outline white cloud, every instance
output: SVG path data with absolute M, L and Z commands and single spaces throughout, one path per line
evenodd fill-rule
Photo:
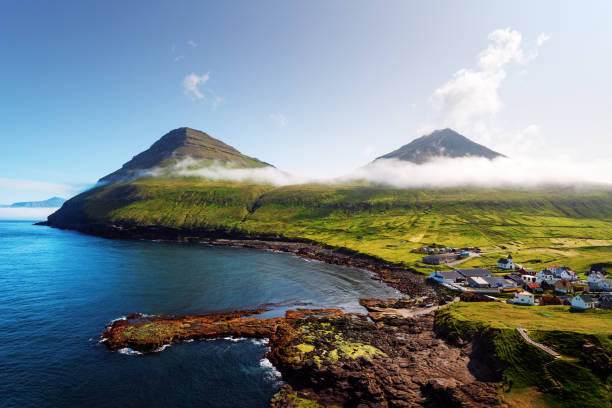
M 212 108 L 215 109 L 223 102 L 223 98 L 220 97 L 216 95 L 213 96 Z
M 196 48 L 198 44 L 193 40 L 189 40 L 188 39 L 187 44 L 190 46 L 195 48 L 195 46 Z
M 232 168 L 221 164 L 198 168 L 199 162 L 190 158 L 184 159 L 171 168 L 160 168 L 152 169 L 145 174 L 152 176 L 176 175 L 181 176 L 198 176 L 206 179 L 264 183 L 280 186 L 310 183 L 339 184 L 349 184 L 356 181 L 372 183 L 400 188 L 441 188 L 466 186 L 527 188 L 545 185 L 569 185 L 584 186 L 590 183 L 603 184 L 612 187 L 612 161 L 601 161 L 577 162 L 568 157 L 539 157 L 535 159 L 521 157 L 519 158 L 499 158 L 492 160 L 481 158 L 440 158 L 421 165 L 393 159 L 382 159 L 343 175 L 331 175 L 323 176 L 290 174 L 273 167 L 255 168 Z
M 507 75 L 507 68 L 512 64 L 523 66 L 537 57 L 539 47 L 551 37 L 546 34 L 540 34 L 536 42 L 536 47 L 526 54 L 521 43 L 523 42 L 522 36 L 518 31 L 509 29 L 499 29 L 490 33 L 488 37 L 489 43 L 486 49 L 479 53 L 477 61 L 478 69 L 463 68 L 454 73 L 453 78 L 434 91 L 431 100 L 432 106 L 441 114 L 435 128 L 451 127 L 471 137 L 483 142 L 494 142 L 504 134 L 495 123 L 496 115 L 503 110 L 504 106 L 499 94 L 499 90 Z
M 179 55 L 175 57 L 174 60 L 176 62 L 180 60 L 183 60 L 184 58 L 184 56 L 183 55 Z
M 545 33 L 541 33 L 538 37 L 536 43 L 539 48 L 542 45 L 551 38 L 549 34 Z
M 361 154 L 363 157 L 370 158 L 373 156 L 375 149 L 372 145 L 367 145 L 362 149 Z
M 183 80 L 183 86 L 185 94 L 194 98 L 199 99 L 204 99 L 204 92 L 200 91 L 199 87 L 205 84 L 210 78 L 209 73 L 198 75 L 193 73 L 186 76 Z
M 276 113 L 271 113 L 269 116 L 270 119 L 277 123 L 278 126 L 283 128 L 286 127 L 287 123 L 287 119 L 282 113 L 278 112 Z
M 492 160 L 481 158 L 462 158 L 456 159 L 442 158 L 420 165 L 392 159 L 378 160 L 344 177 L 345 180 L 356 179 L 402 188 L 439 188 L 465 186 L 498 187 L 506 186 L 515 187 L 535 187 L 545 185 L 572 185 L 583 186 L 589 183 L 607 184 L 612 187 L 612 161 L 593 161 L 585 163 L 576 162 L 567 157 L 540 157 L 536 159 L 522 158 L 499 158 Z

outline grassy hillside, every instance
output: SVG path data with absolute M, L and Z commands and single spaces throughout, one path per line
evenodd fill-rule
M 410 266 L 418 266 L 422 255 L 409 252 L 413 248 L 434 243 L 457 247 L 478 246 L 488 253 L 467 262 L 465 266 L 493 266 L 500 255 L 512 252 L 516 262 L 535 267 L 556 262 L 582 270 L 594 263 L 612 263 L 612 191 L 579 191 L 564 189 L 535 191 L 474 188 L 429 190 L 425 189 L 406 190 L 368 186 L 305 185 L 278 187 L 268 185 L 204 180 L 200 178 L 145 178 L 129 183 L 106 185 L 86 192 L 72 199 L 57 213 L 50 217 L 51 224 L 61 226 L 85 223 L 125 223 L 146 226 L 162 226 L 181 229 L 204 229 L 233 231 L 254 236 L 262 234 L 312 240 L 327 245 L 348 248 Z M 424 273 L 431 269 L 420 268 Z
M 462 302 L 436 312 L 436 324 L 460 336 L 477 334 L 491 340 L 495 356 L 505 364 L 502 392 L 505 401 L 516 407 L 612 407 L 612 379 L 606 364 L 612 354 L 612 311 L 593 310 L 582 313 L 572 313 L 567 306 L 524 307 L 497 303 L 466 303 Z M 562 354 L 563 358 L 556 360 L 541 350 L 525 342 L 517 331 L 517 327 L 527 328 L 530 338 L 546 344 Z

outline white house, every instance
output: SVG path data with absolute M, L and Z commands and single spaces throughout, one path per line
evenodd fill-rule
M 502 269 L 509 270 L 514 269 L 514 265 L 512 255 L 508 255 L 508 257 L 506 258 L 501 258 L 498 260 L 498 264 L 497 266 Z
M 524 283 L 534 283 L 537 281 L 537 277 L 536 276 L 528 275 L 522 275 L 521 278 Z
M 583 293 L 579 295 L 578 295 L 573 298 L 572 297 L 571 306 L 573 308 L 583 310 L 589 309 L 594 307 L 594 303 L 593 299 L 587 294 Z
M 560 279 L 556 278 L 553 273 L 547 269 L 548 270 L 542 270 L 538 273 L 536 281 L 537 283 L 542 284 L 542 282 L 546 282 L 547 284 L 552 285 Z
M 481 277 L 469 277 L 467 281 L 470 287 L 477 288 L 488 288 L 490 287 L 490 283 L 488 281 Z
M 599 284 L 599 288 L 604 291 L 612 291 L 612 279 L 610 278 L 604 278 L 598 282 Z
M 570 280 L 572 281 L 577 279 L 577 273 L 570 268 L 568 267 L 564 267 L 550 266 L 546 268 L 546 270 L 552 272 L 555 277 L 558 278 L 566 280 Z
M 525 291 L 517 293 L 516 292 L 513 301 L 514 304 L 523 305 L 533 306 L 535 303 L 534 299 L 535 299 L 533 294 Z
M 593 271 L 591 272 L 590 272 L 587 278 L 587 282 L 590 284 L 593 283 L 597 283 L 606 277 L 605 276 L 605 275 L 598 271 Z
M 569 268 L 562 268 L 562 270 L 560 274 L 560 278 L 564 280 L 567 280 L 572 281 L 577 280 L 577 273 Z

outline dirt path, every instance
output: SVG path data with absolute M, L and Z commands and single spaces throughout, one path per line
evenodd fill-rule
M 468 257 L 460 259 L 456 261 L 451 262 L 446 265 L 450 266 L 454 266 L 459 265 L 467 261 L 476 257 L 480 256 L 480 254 L 476 253 L 470 253 L 470 255 Z
M 527 334 L 525 329 L 521 328 L 517 328 L 517 330 L 521 335 L 526 342 L 538 348 L 554 357 L 556 359 L 562 358 L 561 357 L 561 355 L 550 348 L 540 343 L 538 343 L 532 340 Z

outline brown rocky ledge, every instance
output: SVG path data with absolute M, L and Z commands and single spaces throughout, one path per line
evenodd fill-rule
M 412 301 L 380 301 L 370 299 L 362 301 L 365 307 L 378 311 L 371 315 L 375 321 L 362 314 L 346 314 L 334 309 L 319 309 L 288 311 L 284 317 L 267 319 L 255 318 L 262 310 L 179 317 L 148 317 L 133 315 L 110 324 L 103 336 L 108 347 L 113 350 L 127 347 L 144 352 L 153 351 L 164 345 L 190 339 L 202 339 L 232 336 L 269 339 L 270 350 L 267 356 L 282 374 L 285 383 L 270 402 L 270 407 L 323 407 L 328 406 L 351 407 L 491 407 L 499 403 L 493 381 L 499 380 L 496 373 L 489 369 L 487 363 L 473 355 L 471 342 L 459 345 L 448 343 L 433 332 L 433 314 L 417 314 L 408 318 L 388 312 L 381 314 L 381 309 L 390 311 L 415 307 Z

